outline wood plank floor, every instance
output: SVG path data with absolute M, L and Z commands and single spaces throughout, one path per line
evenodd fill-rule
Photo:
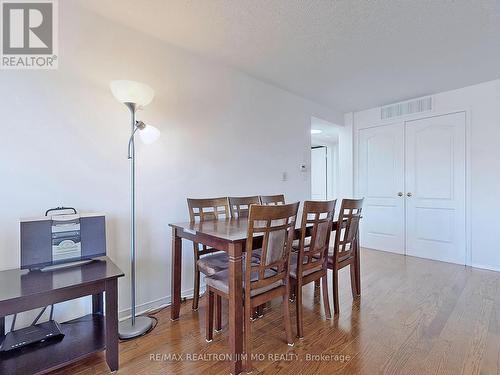
M 340 283 L 340 314 L 332 320 L 325 320 L 320 291 L 311 286 L 306 288 L 304 300 L 304 319 L 305 338 L 296 342 L 294 347 L 288 347 L 285 342 L 279 301 L 272 304 L 263 318 L 253 323 L 254 374 L 392 374 L 396 375 L 411 374 L 500 374 L 500 273 L 422 259 L 362 249 L 362 297 L 353 301 L 351 294 L 348 270 L 342 269 Z M 227 323 L 225 319 L 222 332 L 216 334 L 212 343 L 206 343 L 204 337 L 204 298 L 198 312 L 191 311 L 189 302 L 183 303 L 179 322 L 170 322 L 168 308 L 158 312 L 159 325 L 147 336 L 120 344 L 120 374 L 224 374 L 228 372 L 228 363 L 224 361 L 224 354 L 228 354 Z M 102 352 L 53 373 L 79 375 L 109 373 Z M 291 318 L 295 332 L 295 307 Z M 203 354 L 205 358 L 193 358 Z

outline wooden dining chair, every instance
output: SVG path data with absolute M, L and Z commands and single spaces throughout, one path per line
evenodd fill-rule
M 363 199 L 343 199 L 339 213 L 338 222 L 340 228 L 336 230 L 334 244 L 329 251 L 327 266 L 332 270 L 333 278 L 332 276 L 334 309 L 335 315 L 339 313 L 338 273 L 339 270 L 349 265 L 350 266 L 351 286 L 352 293 L 354 297 L 360 294 L 359 286 L 357 281 L 359 277 L 357 273 L 358 269 L 356 265 L 357 258 L 356 254 L 357 238 L 359 234 L 359 222 L 361 218 Z
M 197 311 L 199 304 L 200 276 L 200 272 L 207 276 L 213 275 L 217 272 L 227 269 L 229 259 L 227 254 L 217 249 L 198 244 L 193 242 L 195 268 L 194 273 L 194 287 L 192 309 Z M 201 222 L 223 218 L 229 218 L 229 206 L 227 197 L 221 198 L 197 199 L 187 198 L 190 217 L 190 221 L 194 222 L 198 220 Z M 217 330 L 221 330 L 221 314 L 220 310 L 221 304 L 220 298 L 217 302 Z
M 330 201 L 305 201 L 302 214 L 300 243 L 298 252 L 292 252 L 290 263 L 290 282 L 295 294 L 296 310 L 297 336 L 302 339 L 304 335 L 303 324 L 302 287 L 312 282 L 319 282 L 321 279 L 323 301 L 326 318 L 331 320 L 331 314 L 328 294 L 327 271 L 327 265 L 330 237 L 332 229 L 336 200 Z M 308 237 L 310 242 L 305 242 Z
M 256 261 L 246 256 L 243 274 L 244 304 L 244 325 L 246 364 L 246 372 L 251 371 L 251 317 L 254 307 L 259 306 L 281 295 L 283 306 L 283 318 L 288 346 L 294 346 L 291 332 L 289 308 L 289 258 L 295 230 L 295 225 L 299 202 L 290 204 L 275 206 L 251 205 L 249 215 L 246 248 L 247 253 L 253 251 L 255 236 L 262 237 L 262 257 Z M 213 305 L 214 295 L 229 299 L 229 274 L 228 269 L 206 278 L 209 296 L 209 305 L 206 312 L 206 339 L 210 342 L 213 337 Z
M 283 194 L 279 194 L 279 195 L 260 196 L 260 201 L 262 205 L 281 205 L 285 204 L 285 198 Z
M 249 196 L 247 197 L 228 197 L 229 204 L 231 215 L 231 217 L 235 218 L 239 218 L 248 217 L 249 209 L 251 204 L 260 204 L 260 200 L 259 196 Z
M 255 204 L 260 204 L 260 200 L 259 196 L 249 196 L 247 197 L 228 197 L 229 205 L 230 207 L 231 217 L 236 218 L 246 218 L 248 217 L 250 205 Z M 260 306 L 255 308 L 254 314 L 253 318 L 256 319 L 263 316 L 263 312 L 264 306 Z M 260 258 L 261 252 L 261 244 L 258 243 L 254 245 L 258 248 L 254 248 L 252 255 L 255 257 Z

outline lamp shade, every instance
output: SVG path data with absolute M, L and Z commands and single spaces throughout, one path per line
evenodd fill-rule
M 140 130 L 139 134 L 142 142 L 146 144 L 150 144 L 156 141 L 160 136 L 160 130 L 155 127 L 150 125 L 146 125 L 144 129 Z
M 110 88 L 113 94 L 117 100 L 123 103 L 133 103 L 140 107 L 144 107 L 152 101 L 154 97 L 154 90 L 149 86 L 145 84 L 139 82 L 126 80 L 115 80 L 110 83 Z

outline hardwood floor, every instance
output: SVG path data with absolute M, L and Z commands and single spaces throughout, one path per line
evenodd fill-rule
M 286 346 L 279 302 L 272 304 L 263 317 L 253 323 L 253 352 L 263 357 L 253 361 L 254 374 L 416 374 L 500 374 L 500 273 L 434 261 L 363 249 L 362 254 L 362 298 L 353 301 L 350 290 L 349 269 L 340 270 L 340 314 L 332 320 L 325 320 L 320 290 L 311 285 L 304 288 L 304 339 L 295 341 L 295 347 Z M 170 322 L 168 308 L 157 313 L 159 323 L 155 330 L 145 337 L 120 344 L 120 374 L 225 374 L 228 370 L 228 362 L 214 358 L 228 353 L 227 322 L 223 313 L 223 331 L 215 334 L 213 342 L 206 344 L 204 325 L 205 301 L 204 296 L 200 301 L 199 311 L 192 313 L 190 302 L 182 303 L 180 321 Z M 101 352 L 54 373 L 78 375 L 109 373 Z M 194 355 L 205 355 L 207 360 L 195 360 Z M 295 323 L 295 308 L 292 303 L 292 322 Z

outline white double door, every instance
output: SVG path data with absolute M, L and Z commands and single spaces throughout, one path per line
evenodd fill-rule
M 358 136 L 358 154 L 357 195 L 365 197 L 360 235 L 361 246 L 461 264 L 466 264 L 465 186 L 466 182 L 465 113 L 456 113 L 359 130 Z

